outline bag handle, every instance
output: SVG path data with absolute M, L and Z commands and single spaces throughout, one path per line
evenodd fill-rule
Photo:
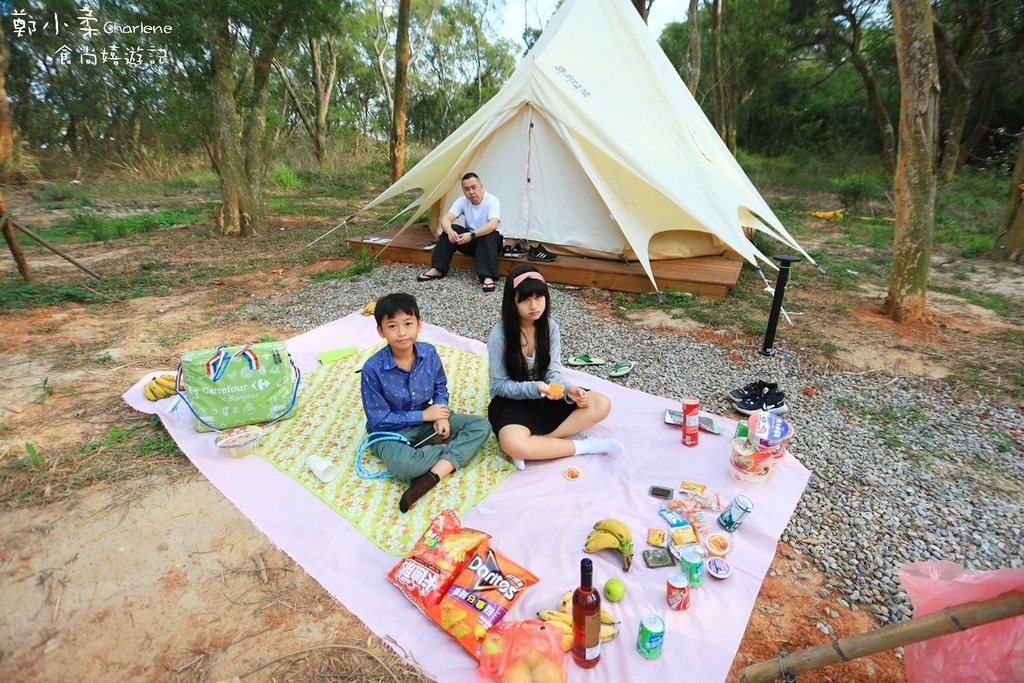
M 254 340 L 248 342 L 237 351 L 229 356 L 226 350 L 228 347 L 225 345 L 218 346 L 213 354 L 206 364 L 207 375 L 216 383 L 221 378 L 234 358 L 241 356 L 246 359 L 250 370 L 258 370 L 260 366 L 259 359 L 256 353 L 250 347 L 258 342 Z
M 294 362 L 289 358 L 295 381 L 290 405 L 278 416 L 264 423 L 260 423 L 259 426 L 264 427 L 271 425 L 282 419 L 290 413 L 297 406 L 297 397 L 301 381 L 301 372 Z M 186 397 L 185 392 L 181 390 L 183 383 L 183 364 L 179 363 L 175 380 L 176 392 L 179 397 L 197 420 L 213 432 L 220 432 L 224 431 L 214 427 L 204 420 L 195 410 Z M 224 347 L 217 347 L 219 352 Z M 239 354 L 237 353 L 231 358 Z

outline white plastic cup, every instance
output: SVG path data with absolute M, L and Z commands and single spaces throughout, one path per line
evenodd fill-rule
M 337 466 L 333 464 L 331 460 L 317 455 L 312 455 L 307 458 L 307 465 L 318 478 L 324 483 L 328 483 L 334 480 L 339 474 L 339 470 Z

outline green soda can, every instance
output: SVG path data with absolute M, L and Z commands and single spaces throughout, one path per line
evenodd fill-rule
M 685 548 L 680 555 L 681 571 L 688 576 L 690 589 L 700 588 L 704 582 L 704 563 L 703 558 L 700 553 L 696 548 Z
M 656 659 L 661 656 L 664 638 L 665 626 L 663 619 L 656 614 L 651 613 L 644 616 L 640 622 L 637 643 L 637 650 L 645 659 Z

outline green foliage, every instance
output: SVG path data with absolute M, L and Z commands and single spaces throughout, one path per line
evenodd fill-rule
M 858 211 L 871 200 L 876 191 L 876 183 L 874 178 L 865 173 L 858 172 L 839 178 L 834 178 L 830 181 L 839 204 L 844 208 L 850 211 Z
M 186 208 L 168 209 L 150 213 L 145 213 L 109 218 L 97 211 L 85 212 L 73 212 L 68 219 L 60 220 L 49 228 L 39 231 L 44 238 L 57 243 L 72 239 L 83 242 L 102 241 L 152 231 L 183 224 L 192 225 L 205 217 L 206 209 L 201 206 L 192 206 Z
M 81 303 L 99 300 L 98 296 L 76 285 L 42 283 L 38 282 L 24 282 L 17 274 L 9 274 L 0 278 L 0 310 L 8 311 L 37 306 L 54 305 L 67 302 L 77 302 Z
M 320 282 L 343 279 L 352 279 L 371 272 L 377 264 L 376 256 L 364 248 L 353 254 L 353 260 L 344 270 L 338 271 L 322 271 L 315 273 L 312 277 L 315 282 Z
M 291 170 L 283 168 L 275 168 L 271 173 L 271 181 L 274 186 L 284 189 L 295 189 L 303 186 L 303 181 Z
M 93 203 L 85 189 L 81 186 L 68 184 L 57 183 L 55 184 L 46 184 L 38 193 L 38 199 L 46 202 L 67 203 L 72 203 L 83 206 L 89 206 Z

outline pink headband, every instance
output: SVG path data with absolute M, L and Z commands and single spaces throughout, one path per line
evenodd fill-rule
M 536 279 L 546 283 L 546 282 L 542 274 L 536 271 L 529 271 L 519 275 L 513 279 L 513 289 L 518 288 L 523 281 L 529 279 Z

